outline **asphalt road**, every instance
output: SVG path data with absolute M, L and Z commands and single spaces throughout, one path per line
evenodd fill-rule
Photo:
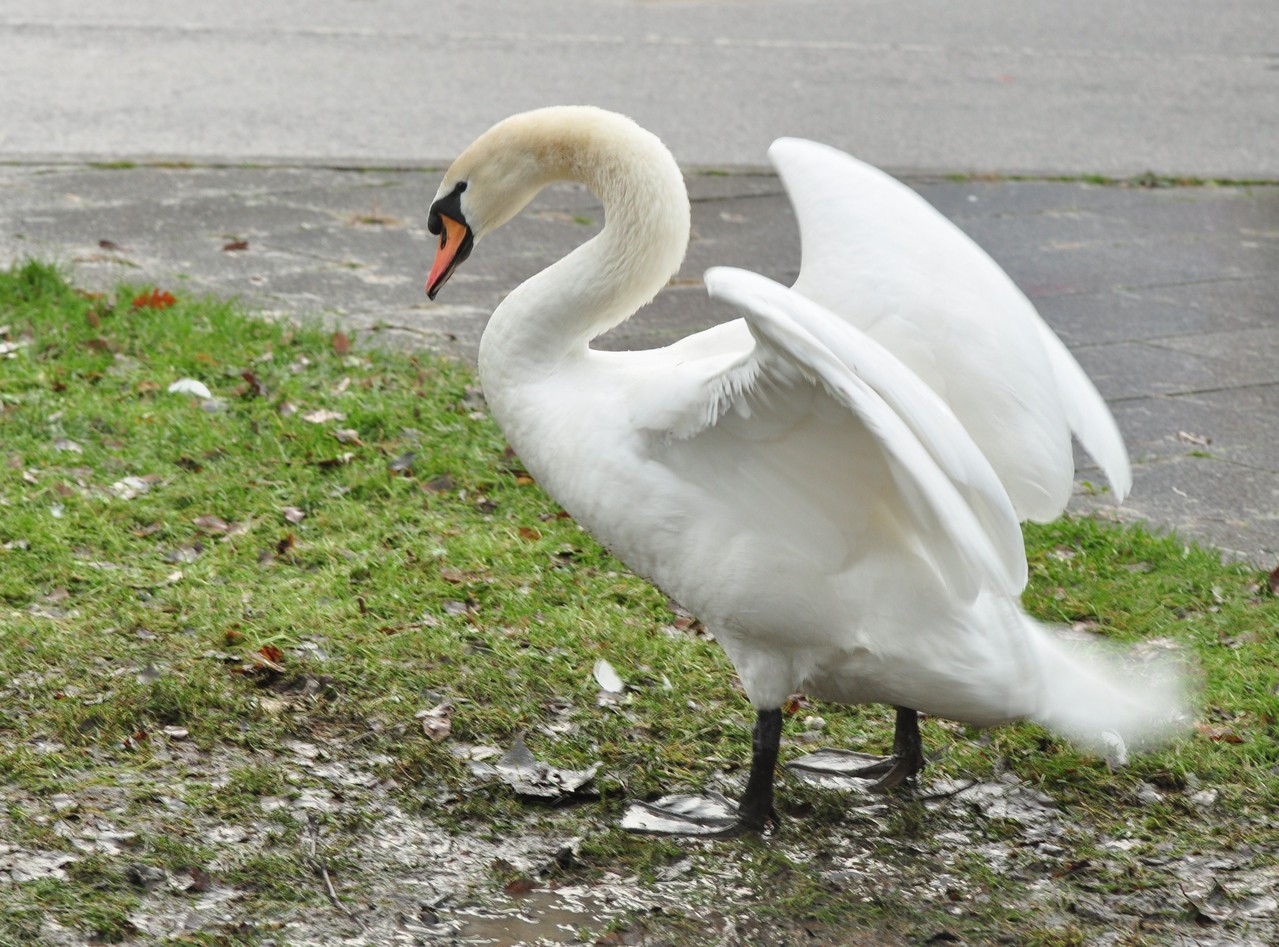
M 93 5 L 76 0 L 0 0 L 0 159 L 77 155 L 384 163 L 442 162 L 502 116 L 538 105 L 587 102 L 623 111 L 660 134 L 684 166 L 762 165 L 767 144 L 781 134 L 814 137 L 896 171 L 1178 175 L 1279 179 L 1279 4 L 1272 0 L 1090 0 L 1034 4 L 989 0 L 489 0 L 480 3 L 407 0 L 117 0 Z

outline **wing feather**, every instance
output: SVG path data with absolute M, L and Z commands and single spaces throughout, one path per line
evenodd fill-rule
M 685 415 L 709 419 L 704 428 L 685 423 L 680 434 L 692 442 L 728 417 L 751 413 L 748 437 L 785 437 L 787 431 L 798 431 L 819 415 L 868 433 L 891 473 L 892 484 L 925 547 L 946 581 L 962 598 L 971 599 L 980 589 L 993 587 L 1014 596 L 1024 587 L 1026 567 L 1016 515 L 988 463 L 940 399 L 888 352 L 811 301 L 763 276 L 729 268 L 714 268 L 705 275 L 709 293 L 742 309 L 756 347 L 703 380 L 701 407 L 688 409 Z M 788 471 L 789 489 L 815 494 L 830 487 L 809 480 L 829 473 L 809 469 L 800 455 Z M 794 388 L 800 378 L 818 385 L 823 399 L 798 411 L 782 393 Z M 769 413 L 769 391 L 783 406 Z M 858 484 L 850 479 L 842 488 L 856 491 Z M 769 496 L 760 494 L 759 503 L 769 503 Z
M 911 189 L 879 170 L 833 148 L 800 139 L 779 139 L 768 151 L 792 201 L 801 229 L 802 267 L 794 288 L 879 340 L 915 371 L 949 404 L 994 466 L 1022 517 L 1043 520 L 1058 516 L 1070 497 L 1074 468 L 1068 433 L 1072 430 L 1103 469 L 1121 499 L 1131 479 L 1126 450 L 1110 411 L 1071 355 L 1004 271 L 977 244 Z

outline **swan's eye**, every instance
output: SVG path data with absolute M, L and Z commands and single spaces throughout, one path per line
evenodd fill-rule
M 434 202 L 431 207 L 428 216 L 428 230 L 433 234 L 444 235 L 445 231 L 441 218 L 442 214 L 459 221 L 465 221 L 460 202 L 462 193 L 467 187 L 467 181 L 459 181 L 450 193 Z M 446 245 L 442 239 L 440 246 Z

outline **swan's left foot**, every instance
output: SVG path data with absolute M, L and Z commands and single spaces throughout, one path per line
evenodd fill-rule
M 917 775 L 925 766 L 917 714 L 913 709 L 897 707 L 893 755 L 886 757 L 877 757 L 855 752 L 832 749 L 820 750 L 787 764 L 789 768 L 820 777 L 835 777 L 839 779 L 871 780 L 864 791 L 884 793 L 894 790 Z
M 749 833 L 761 833 L 779 822 L 773 803 L 773 777 L 780 746 L 782 715 L 780 709 L 758 711 L 753 734 L 753 749 L 751 769 L 746 789 L 738 804 L 717 793 L 702 795 L 668 795 L 652 803 L 633 802 L 622 820 L 622 828 L 639 833 L 699 837 L 727 838 Z
M 728 838 L 750 833 L 762 833 L 770 822 L 776 824 L 777 816 L 771 811 L 761 819 L 742 811 L 738 804 L 718 793 L 710 792 L 704 795 L 681 794 L 665 796 L 653 802 L 633 801 L 621 821 L 622 828 L 635 833 L 692 837 Z

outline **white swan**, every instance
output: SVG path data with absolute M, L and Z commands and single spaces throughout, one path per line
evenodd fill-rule
M 603 201 L 603 232 L 513 290 L 493 314 L 480 343 L 480 374 L 492 413 L 532 474 L 579 522 L 627 564 L 695 612 L 723 643 L 757 712 L 749 783 L 737 807 L 690 795 L 661 800 L 635 825 L 680 833 L 719 834 L 761 829 L 771 820 L 783 701 L 794 691 L 844 703 L 885 702 L 901 707 L 894 759 L 870 771 L 891 785 L 922 767 L 914 709 L 983 726 L 1028 717 L 1097 752 L 1163 739 L 1181 713 L 1180 689 L 1170 675 L 1130 676 L 1123 660 L 1062 640 L 1021 612 L 1017 599 L 1027 575 L 1017 514 L 1048 518 L 1064 504 L 1071 480 L 1070 429 L 1105 463 L 1118 493 L 1127 489 L 1127 459 L 1108 411 L 1065 350 L 992 261 L 907 189 L 852 159 L 811 143 L 783 140 L 771 152 L 797 205 L 804 239 L 804 268 L 795 290 L 744 271 L 716 267 L 705 274 L 709 293 L 740 309 L 744 317 L 650 352 L 593 351 L 588 343 L 648 302 L 680 266 L 689 233 L 689 204 L 680 171 L 660 140 L 622 116 L 586 107 L 556 107 L 515 115 L 482 134 L 449 168 L 430 211 L 430 229 L 441 237 L 426 289 L 432 298 L 480 239 L 518 213 L 541 188 L 555 180 L 581 180 Z M 839 260 L 844 220 L 854 222 L 853 259 Z

